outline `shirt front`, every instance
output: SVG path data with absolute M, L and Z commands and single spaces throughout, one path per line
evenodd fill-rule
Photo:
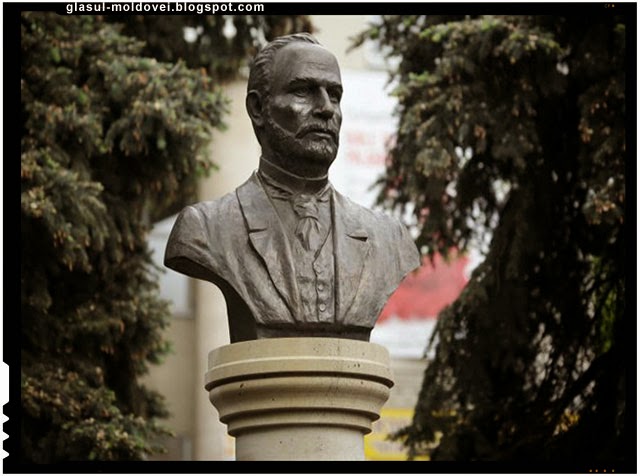
M 293 201 L 297 194 L 288 186 L 260 171 L 259 175 L 262 184 L 282 224 L 292 252 L 296 274 L 296 278 L 302 306 L 300 319 L 306 322 L 331 323 L 335 321 L 335 268 L 332 226 L 332 204 L 330 199 L 331 191 L 329 183 L 314 194 L 317 198 L 317 217 L 320 227 L 320 238 L 317 246 L 306 249 L 296 234 L 300 218 L 294 209 Z

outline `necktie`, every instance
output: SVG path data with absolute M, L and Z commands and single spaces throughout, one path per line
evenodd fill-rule
M 317 196 L 306 194 L 299 194 L 293 197 L 292 204 L 295 212 L 299 219 L 296 227 L 295 234 L 300 240 L 306 251 L 315 251 L 321 246 L 321 242 L 323 235 L 322 230 L 322 226 L 319 220 L 318 203 L 328 201 L 328 193 L 323 195 Z
M 321 190 L 314 194 L 301 193 L 295 194 L 270 180 L 266 180 L 269 187 L 269 194 L 272 199 L 290 201 L 298 220 L 295 231 L 295 235 L 300 241 L 305 250 L 310 251 L 316 251 L 322 244 L 322 240 L 324 236 L 323 229 L 324 228 L 319 219 L 319 212 L 318 208 L 320 203 L 325 203 L 329 200 L 331 188 L 328 184 Z

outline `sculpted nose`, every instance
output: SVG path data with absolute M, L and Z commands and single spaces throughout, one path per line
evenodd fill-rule
M 332 118 L 334 114 L 334 105 L 331 100 L 328 93 L 325 88 L 320 88 L 319 93 L 316 98 L 314 112 L 315 115 L 325 120 L 328 120 Z

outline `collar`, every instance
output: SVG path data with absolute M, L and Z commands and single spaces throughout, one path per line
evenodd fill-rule
M 292 173 L 270 162 L 261 156 L 258 171 L 261 176 L 266 178 L 270 181 L 276 183 L 278 187 L 282 188 L 288 191 L 293 195 L 304 194 L 315 194 L 322 191 L 328 187 L 328 174 L 315 178 L 307 178 Z

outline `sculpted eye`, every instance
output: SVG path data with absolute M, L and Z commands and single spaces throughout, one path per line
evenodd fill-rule
M 309 96 L 310 92 L 310 88 L 306 86 L 301 86 L 296 88 L 292 91 L 294 95 L 301 97 Z
M 327 92 L 332 102 L 334 102 L 339 103 L 341 99 L 342 93 L 342 91 L 338 89 L 331 89 Z

